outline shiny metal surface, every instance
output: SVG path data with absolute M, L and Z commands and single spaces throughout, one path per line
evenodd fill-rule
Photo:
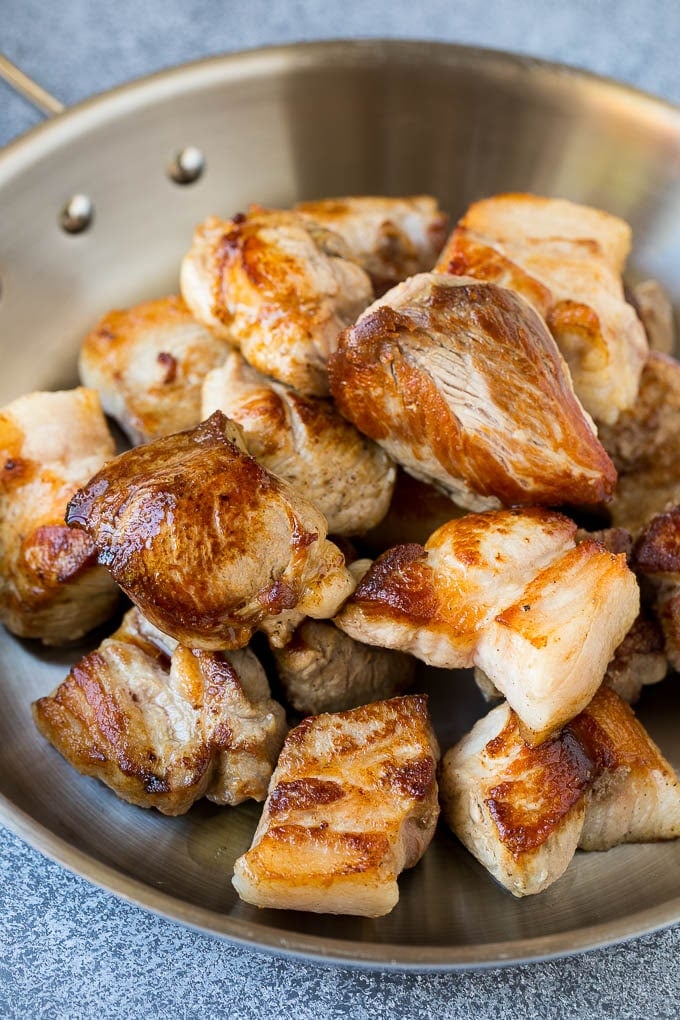
M 531 190 L 595 204 L 628 218 L 635 231 L 634 275 L 657 275 L 680 303 L 680 113 L 663 102 L 575 71 L 498 53 L 425 43 L 372 41 L 305 45 L 226 57 L 165 73 L 84 104 L 11 146 L 0 157 L 0 334 L 4 348 L 0 403 L 31 389 L 72 385 L 79 340 L 105 310 L 176 289 L 179 259 L 189 244 L 194 224 L 210 213 L 231 214 L 253 200 L 277 205 L 332 194 L 435 192 L 454 217 L 474 198 L 502 190 Z M 259 808 L 221 809 L 202 803 L 182 819 L 170 819 L 123 804 L 98 783 L 75 774 L 33 729 L 28 705 L 59 682 L 81 649 L 55 652 L 1 635 L 0 649 L 0 818 L 28 841 L 69 868 L 135 902 L 192 926 L 274 950 L 381 967 L 438 967 L 475 966 L 563 954 L 621 939 L 680 919 L 680 843 L 621 847 L 604 854 L 578 854 L 564 877 L 541 896 L 518 902 L 498 887 L 443 828 L 421 864 L 401 878 L 401 902 L 390 916 L 373 921 L 255 910 L 240 902 L 230 884 L 231 864 L 249 843 Z M 485 710 L 469 676 L 423 670 L 419 685 L 428 691 L 440 739 L 446 748 Z M 680 697 L 673 679 L 645 694 L 639 713 L 664 751 L 679 768 Z M 58 214 L 72 194 L 88 194 L 98 211 L 90 230 L 73 236 L 59 228 Z M 205 170 L 191 187 L 179 187 L 166 176 L 167 167 L 189 146 L 205 154 Z
M 0 53 L 0 77 L 27 99 L 42 112 L 50 117 L 64 112 L 64 104 L 32 79 L 8 59 L 4 54 Z

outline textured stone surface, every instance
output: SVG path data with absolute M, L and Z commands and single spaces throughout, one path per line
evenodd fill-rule
M 0 1017 L 200 1017 L 205 1016 L 326 1018 L 485 1017 L 674 1017 L 678 1016 L 680 928 L 673 928 L 620 946 L 568 959 L 512 968 L 453 974 L 370 973 L 297 962 L 237 947 L 181 928 L 103 893 L 44 859 L 5 830 L 0 830 Z M 0 47 L 66 103 L 162 67 L 214 53 L 276 42 L 345 36 L 415 36 L 504 48 L 562 61 L 614 76 L 680 103 L 677 41 L 680 36 L 680 7 L 675 0 L 640 3 L 633 0 L 573 0 L 569 2 L 450 0 L 399 0 L 332 5 L 319 0 L 222 0 L 146 0 L 119 0 L 114 4 L 69 0 L 49 5 L 40 0 L 0 0 Z M 31 107 L 0 83 L 0 145 L 39 121 Z

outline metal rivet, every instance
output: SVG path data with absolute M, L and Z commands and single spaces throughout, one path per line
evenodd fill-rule
M 201 150 L 193 146 L 189 146 L 179 151 L 167 169 L 167 174 L 175 183 L 183 185 L 194 183 L 200 178 L 205 168 L 205 158 Z
M 94 217 L 94 206 L 90 198 L 83 194 L 77 194 L 72 196 L 62 209 L 59 218 L 60 225 L 65 232 L 76 234 L 85 231 L 91 224 Z

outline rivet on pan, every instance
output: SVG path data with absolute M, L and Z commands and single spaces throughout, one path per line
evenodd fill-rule
M 176 183 L 183 185 L 194 183 L 200 178 L 205 168 L 205 158 L 201 150 L 193 146 L 189 146 L 179 151 L 167 169 L 168 176 Z
M 59 219 L 60 226 L 68 233 L 75 234 L 85 231 L 92 223 L 94 216 L 94 206 L 90 198 L 83 194 L 75 194 L 70 198 L 61 211 Z

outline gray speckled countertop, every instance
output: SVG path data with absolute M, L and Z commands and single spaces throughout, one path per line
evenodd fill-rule
M 364 972 L 295 961 L 228 944 L 172 924 L 97 889 L 43 858 L 7 831 L 0 829 L 0 1017 L 197 1017 L 211 1014 L 242 1018 L 269 1016 L 385 1018 L 406 1017 L 674 1017 L 678 1016 L 680 928 L 673 928 L 618 946 L 567 959 L 510 968 L 454 974 L 408 974 Z M 582 0 L 509 3 L 502 0 L 420 0 L 377 0 L 331 6 L 318 0 L 222 0 L 119 0 L 114 4 L 84 0 L 0 0 L 0 48 L 67 104 L 147 72 L 214 53 L 295 40 L 347 36 L 415 36 L 504 48 L 577 65 L 626 81 L 680 103 L 680 7 L 675 0 Z M 41 118 L 0 82 L 0 145 L 28 129 Z

